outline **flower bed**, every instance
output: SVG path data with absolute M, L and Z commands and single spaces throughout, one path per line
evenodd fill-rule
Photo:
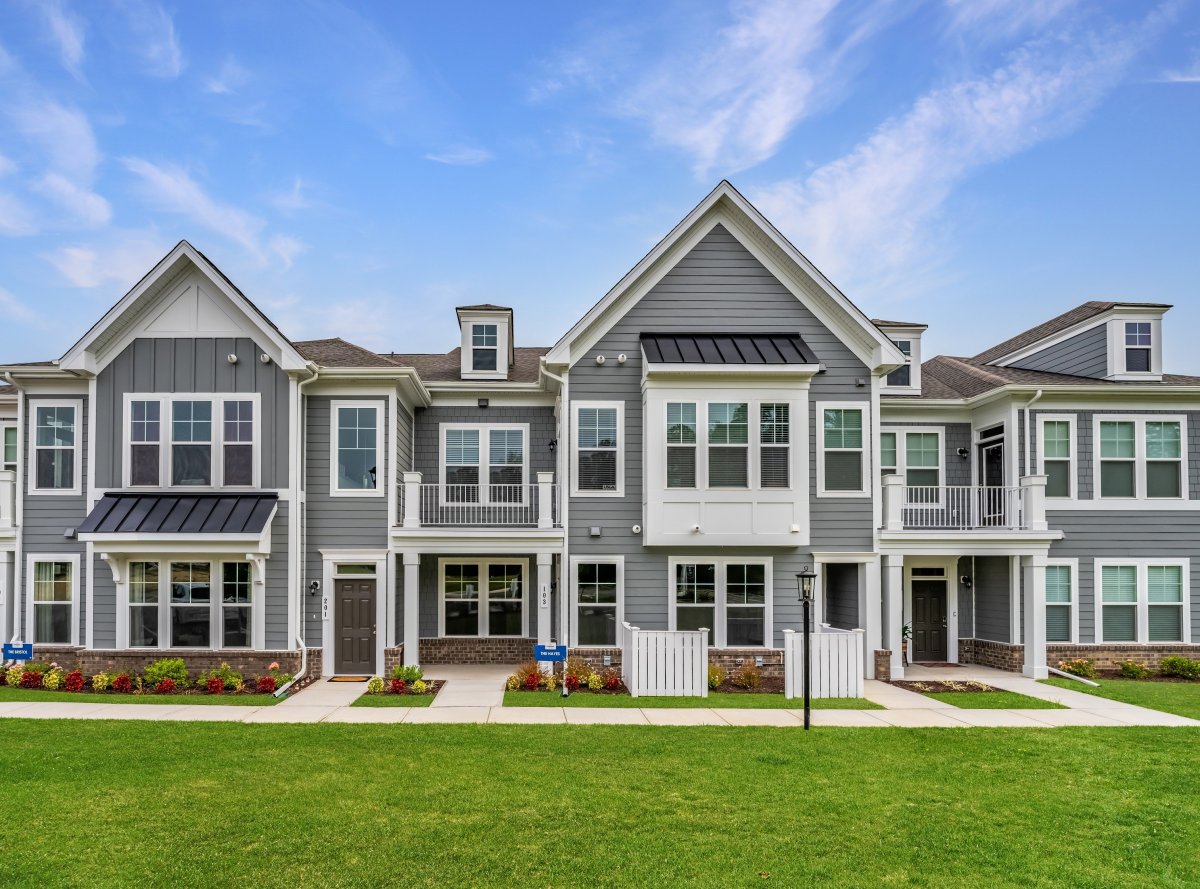
M 420 706 L 435 696 L 444 683 L 439 680 L 424 680 L 422 668 L 418 666 L 396 665 L 388 679 L 377 676 L 368 681 L 365 695 L 360 698 L 361 706 L 387 706 L 381 701 L 388 700 L 394 701 L 399 705 L 411 705 Z
M 565 683 L 568 692 L 589 695 L 630 695 L 618 671 L 611 667 L 597 671 L 581 658 L 569 658 L 559 672 L 544 673 L 533 660 L 524 664 L 506 681 L 506 692 L 560 692 Z M 782 695 L 784 688 L 783 678 L 764 676 L 762 670 L 752 664 L 746 664 L 731 672 L 718 665 L 710 665 L 708 672 L 708 686 L 711 693 Z
M 1200 659 L 1192 659 L 1181 656 L 1168 656 L 1160 659 L 1157 669 L 1152 668 L 1146 663 L 1130 659 L 1121 662 L 1116 670 L 1099 670 L 1091 659 L 1083 658 L 1075 658 L 1059 662 L 1057 666 L 1060 671 L 1091 680 L 1102 678 L 1141 681 L 1174 682 L 1193 682 L 1200 681 Z
M 894 686 L 918 693 L 963 709 L 1065 709 L 1062 705 L 1051 701 L 997 688 L 976 680 L 957 681 L 953 680 L 907 681 L 895 680 L 890 683 Z
M 149 696 L 165 698 L 212 697 L 267 697 L 292 680 L 292 675 L 280 671 L 278 663 L 272 663 L 265 674 L 248 678 L 225 664 L 217 668 L 191 676 L 183 658 L 164 658 L 151 663 L 140 673 L 132 671 L 101 672 L 88 677 L 78 668 L 67 670 L 57 663 L 32 662 L 20 663 L 0 672 L 0 685 L 8 689 L 60 693 L 63 697 L 118 696 Z

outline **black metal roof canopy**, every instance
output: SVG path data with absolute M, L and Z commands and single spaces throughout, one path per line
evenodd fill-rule
M 651 363 L 680 364 L 740 365 L 785 365 L 818 364 L 817 358 L 798 333 L 643 333 L 640 340 L 647 359 Z
M 276 493 L 232 494 L 213 493 L 193 494 L 143 493 L 110 493 L 104 495 L 77 530 L 80 534 L 178 534 L 182 533 L 246 535 L 258 535 L 264 530 L 278 501 Z

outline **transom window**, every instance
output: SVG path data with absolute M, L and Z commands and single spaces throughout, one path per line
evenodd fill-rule
M 523 426 L 504 426 L 442 427 L 443 453 L 443 502 L 456 504 L 477 503 L 523 503 L 527 474 L 528 454 L 527 450 L 528 428 Z
M 818 457 L 820 462 L 819 479 L 820 486 L 819 493 L 828 495 L 867 494 L 866 479 L 866 419 L 864 406 L 819 405 L 818 412 L 821 422 Z
M 1150 322 L 1127 322 L 1124 324 L 1125 366 L 1125 372 L 1150 372 L 1152 368 L 1152 326 Z
M 770 639 L 771 573 L 771 560 L 733 558 L 725 559 L 706 559 L 675 558 L 671 560 L 672 604 L 673 628 L 680 630 L 709 629 L 709 645 L 717 647 L 755 647 L 767 645 Z
M 594 405 L 579 402 L 575 406 L 575 491 L 580 494 L 620 494 L 623 490 L 623 481 L 620 477 L 622 459 L 620 451 L 622 435 L 620 425 L 622 411 L 616 404 Z
M 33 641 L 40 644 L 71 644 L 73 635 L 73 622 L 75 591 L 74 562 L 65 560 L 33 561 L 32 579 Z
M 1097 419 L 1097 474 L 1096 485 L 1099 498 L 1150 499 L 1181 499 L 1186 496 L 1187 474 L 1184 459 L 1185 428 L 1182 418 L 1130 418 Z
M 494 324 L 472 324 L 472 369 L 476 371 L 494 371 L 498 369 L 498 326 Z
M 78 409 L 75 405 L 43 405 L 33 404 L 34 426 L 34 489 L 38 491 L 75 491 L 79 490 L 77 429 Z
M 381 462 L 382 439 L 381 428 L 382 407 L 377 403 L 333 403 L 336 444 L 336 471 L 333 477 L 333 493 L 345 495 L 372 495 L 380 492 L 379 481 L 379 470 Z
M 617 639 L 617 625 L 620 619 L 620 604 L 622 580 L 622 564 L 619 560 L 577 562 L 574 569 L 575 600 L 577 620 L 575 628 L 576 645 L 614 646 Z
M 444 636 L 466 636 L 521 637 L 525 631 L 525 563 L 515 561 L 493 562 L 470 562 L 451 560 L 442 562 L 441 631 Z
M 1149 643 L 1158 642 L 1190 642 L 1187 595 L 1189 560 L 1151 560 L 1097 560 L 1096 567 L 1101 612 L 1096 641 Z
M 253 645 L 254 603 L 251 563 L 240 561 L 174 561 L 134 560 L 128 565 L 128 645 L 133 648 L 247 648 Z

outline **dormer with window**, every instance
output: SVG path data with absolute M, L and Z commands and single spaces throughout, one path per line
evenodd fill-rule
M 461 377 L 465 380 L 507 380 L 513 361 L 513 314 L 510 308 L 486 304 L 484 305 L 458 307 L 457 312 L 461 330 Z
M 900 350 L 906 358 L 906 364 L 888 373 L 884 379 L 881 391 L 885 394 L 921 395 L 921 335 L 928 329 L 926 325 L 904 322 L 881 321 L 875 320 L 876 324 Z
M 1140 381 L 1160 381 L 1162 376 L 1162 311 L 1135 311 L 1124 307 L 1108 321 L 1108 379 Z

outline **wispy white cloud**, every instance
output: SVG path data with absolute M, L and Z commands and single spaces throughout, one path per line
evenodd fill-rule
M 267 243 L 267 248 L 280 262 L 284 270 L 291 269 L 296 258 L 308 249 L 308 245 L 291 236 L 279 234 L 271 237 Z
M 70 108 L 50 99 L 28 99 L 17 104 L 9 111 L 16 130 L 25 138 L 39 145 L 53 169 L 78 181 L 89 181 L 102 157 L 88 118 L 78 108 Z
M 81 20 L 67 11 L 59 0 L 41 0 L 38 6 L 42 13 L 51 35 L 58 47 L 63 66 L 78 79 L 82 77 L 81 67 L 84 59 L 85 49 L 85 40 L 84 27 Z
M 123 13 L 132 38 L 130 49 L 142 59 L 146 72 L 153 76 L 165 78 L 175 78 L 181 74 L 186 64 L 172 18 L 165 8 L 152 0 L 120 0 L 119 7 Z
M 4 177 L 15 173 L 18 169 L 17 164 L 9 158 L 3 155 L 0 155 L 0 177 Z
M 170 248 L 169 240 L 155 230 L 145 231 L 110 230 L 98 243 L 69 245 L 57 248 L 43 256 L 70 285 L 88 289 L 106 286 L 114 286 L 119 289 L 127 289 L 139 280 Z
M 427 153 L 425 159 L 442 164 L 456 166 L 473 166 L 482 164 L 492 159 L 493 155 L 489 150 L 480 147 L 464 146 L 455 146 L 444 151 Z
M 930 242 L 940 210 L 956 186 L 981 167 L 1000 161 L 1076 127 L 1122 77 L 1132 59 L 1165 22 L 1158 11 L 1144 21 L 1101 33 L 1080 34 L 1070 40 L 1039 40 L 1025 45 L 991 73 L 963 80 L 924 94 L 907 112 L 880 125 L 872 135 L 846 155 L 802 176 L 750 191 L 754 200 L 823 270 L 856 287 L 859 294 L 882 291 L 900 276 L 931 260 Z
M 238 63 L 234 57 L 228 55 L 214 75 L 204 78 L 203 87 L 206 92 L 218 95 L 224 95 L 235 94 L 241 91 L 250 80 L 250 72 Z
M 39 228 L 34 211 L 21 199 L 9 193 L 0 192 L 0 235 L 13 236 L 25 236 L 35 234 Z
M 111 220 L 112 212 L 109 202 L 102 196 L 57 173 L 48 173 L 33 185 L 34 190 L 56 203 L 76 220 L 85 225 L 96 227 L 105 225 Z
M 1164 71 L 1158 80 L 1167 83 L 1200 83 L 1200 50 L 1194 54 L 1190 65 L 1182 68 Z
M 291 188 L 283 191 L 276 192 L 268 196 L 269 203 L 284 214 L 293 214 L 311 208 L 314 203 L 307 193 L 306 185 L 300 177 L 296 177 L 293 181 Z
M 1079 5 L 1080 0 L 945 0 L 945 5 L 950 16 L 951 28 L 956 31 L 970 31 L 974 37 L 989 39 L 1013 35 L 1023 31 L 1043 28 L 1069 10 Z

